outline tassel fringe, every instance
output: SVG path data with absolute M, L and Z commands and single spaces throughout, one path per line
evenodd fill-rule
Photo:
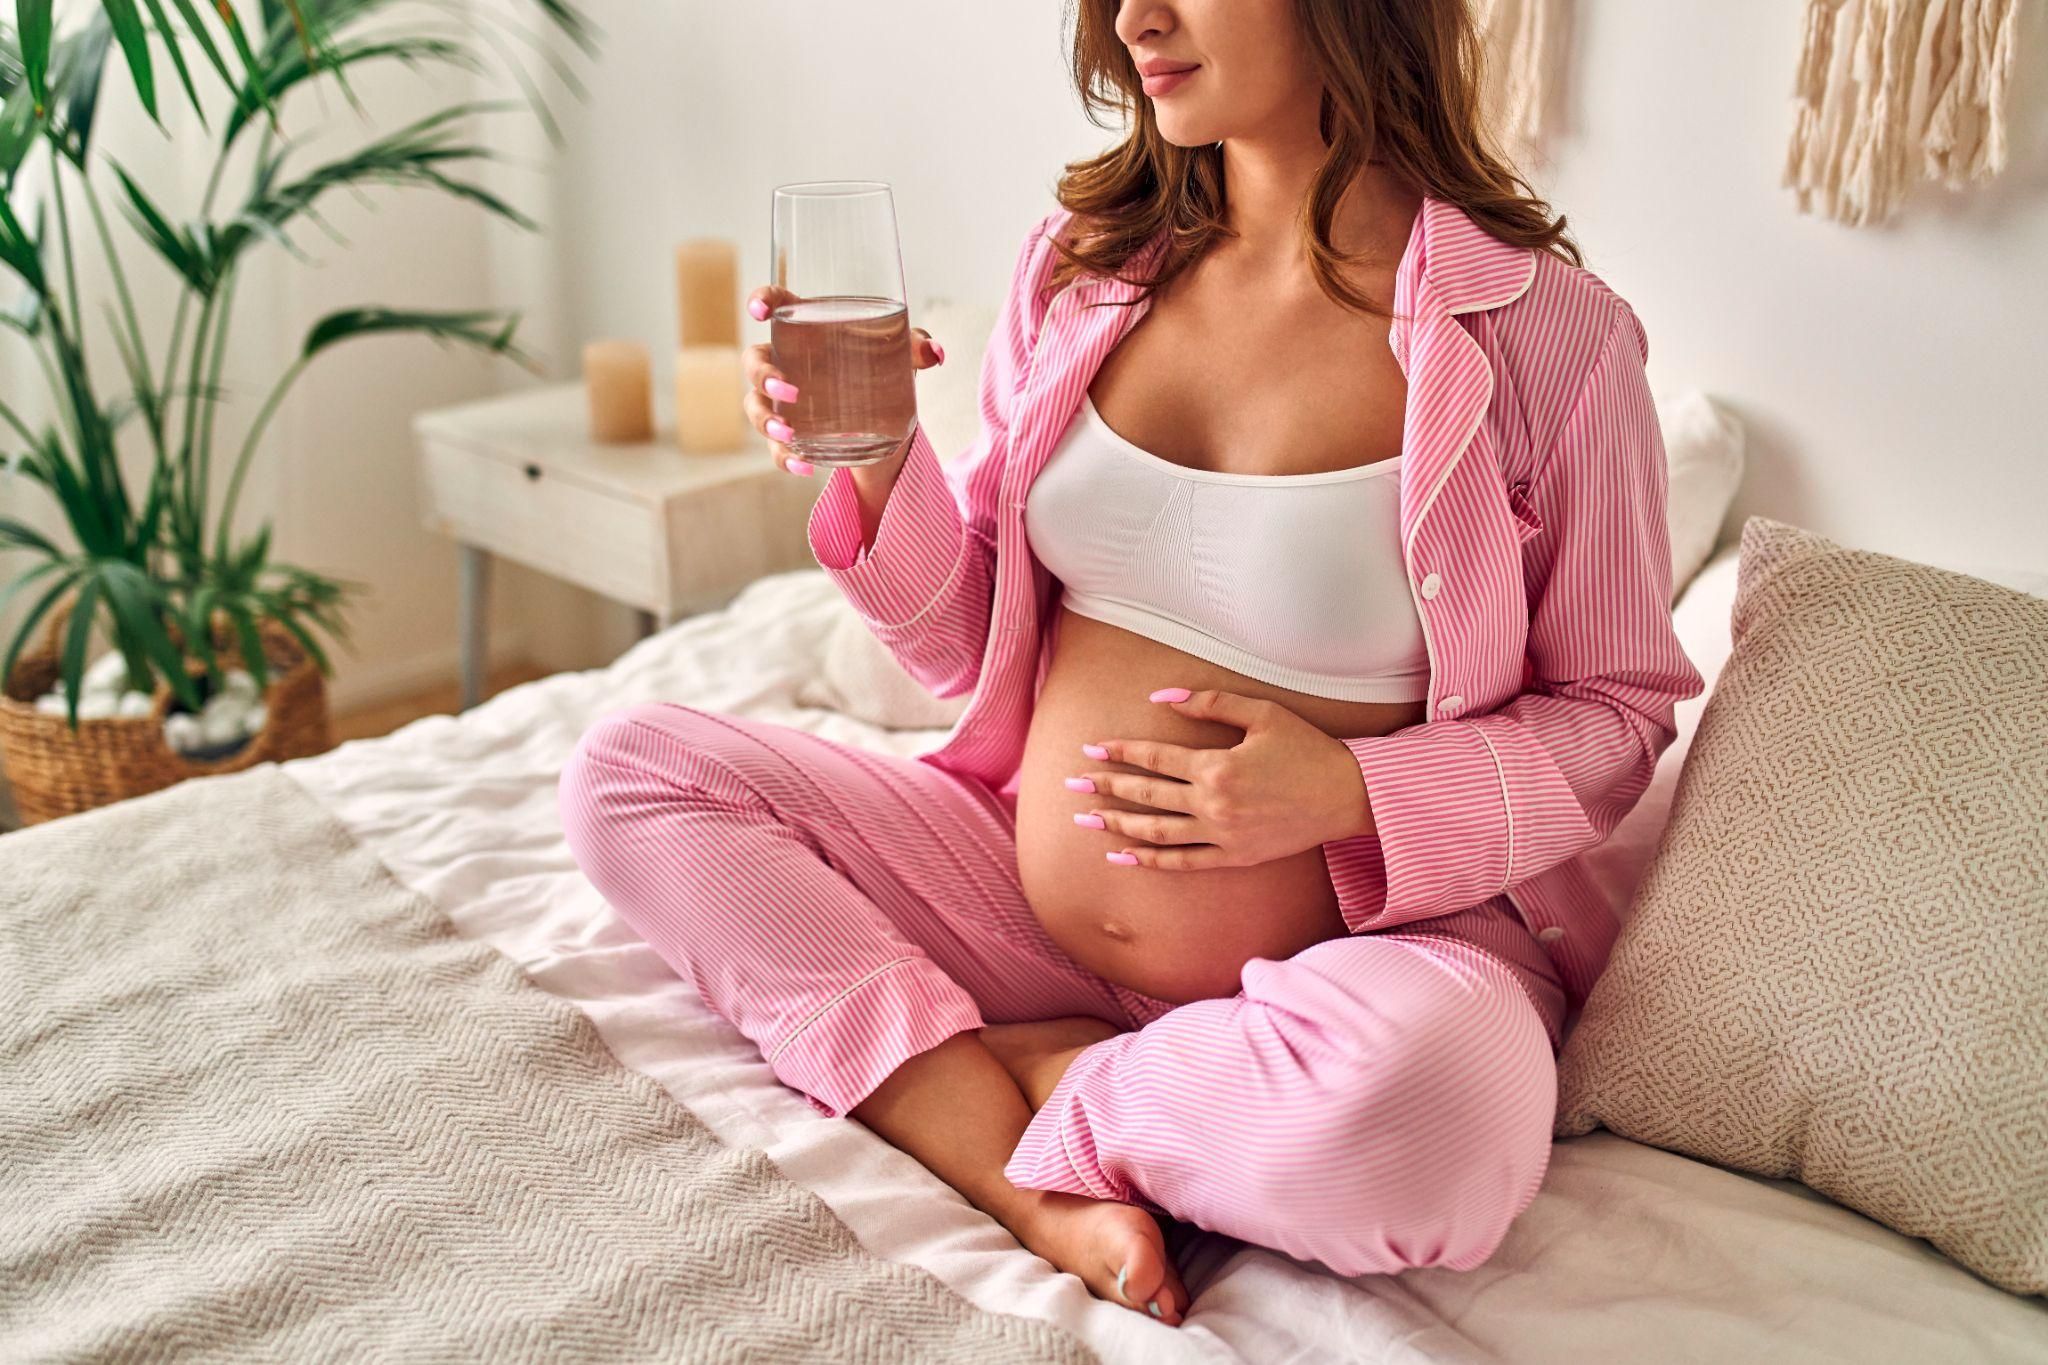
M 1521 149 L 1534 150 L 1544 135 L 1545 106 L 1548 100 L 1557 0 L 1472 0 L 1473 15 L 1484 38 L 1486 54 L 1482 94 L 1495 137 L 1510 146 L 1511 156 Z
M 1988 180 L 2003 170 L 2007 156 L 2006 109 L 2019 0 L 1806 0 L 1802 51 L 1794 80 L 1795 116 L 1781 183 L 1796 192 L 1799 209 L 1857 226 L 1890 220 L 1915 179 L 1930 180 L 1954 191 Z

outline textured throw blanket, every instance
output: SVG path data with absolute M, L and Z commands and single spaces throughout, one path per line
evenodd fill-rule
M 977 1310 L 923 1271 L 869 1256 L 829 1210 L 757 1153 L 729 1149 L 652 1081 L 621 1066 L 580 1012 L 536 987 L 488 947 L 457 937 L 436 908 L 398 883 L 292 780 L 267 765 L 0 838 L 0 1360 L 210 1357 L 289 1359 L 1020 1361 L 1093 1359 L 1077 1341 L 1046 1323 Z

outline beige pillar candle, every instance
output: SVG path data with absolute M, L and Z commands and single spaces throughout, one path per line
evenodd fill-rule
M 750 429 L 744 410 L 744 386 L 739 347 L 731 345 L 710 345 L 679 348 L 675 374 L 677 439 L 681 450 L 691 453 L 730 453 L 747 447 Z
M 701 238 L 683 242 L 676 249 L 676 272 L 680 347 L 739 344 L 739 302 L 736 247 L 729 239 Z
M 651 363 L 647 346 L 639 341 L 614 339 L 589 342 L 582 350 L 592 438 L 601 442 L 632 442 L 649 440 L 653 434 Z

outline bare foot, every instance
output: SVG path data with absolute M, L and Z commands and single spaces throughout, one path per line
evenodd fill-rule
M 1060 1269 L 1076 1275 L 1099 1297 L 1148 1314 L 1170 1326 L 1180 1325 L 1190 1300 L 1186 1289 L 1167 1254 L 1162 1228 L 1151 1214 L 1133 1205 L 1055 1192 L 1037 1192 L 1034 1204 L 1007 1222 L 1022 1244 Z
M 1034 1112 L 1042 1108 L 1076 1054 L 1088 1047 L 1125 1031 L 1092 1016 L 1072 1016 L 1034 1022 L 983 1026 L 981 1040 L 1016 1081 Z

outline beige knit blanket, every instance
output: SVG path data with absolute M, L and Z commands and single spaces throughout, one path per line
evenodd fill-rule
M 0 838 L 0 1360 L 119 1358 L 975 1361 L 1091 1360 L 1085 1347 L 1051 1324 L 977 1310 L 923 1271 L 869 1256 L 829 1210 L 757 1153 L 728 1148 L 651 1080 L 620 1065 L 581 1012 L 541 990 L 487 946 L 459 938 L 431 902 L 401 886 L 294 782 L 267 765 Z

